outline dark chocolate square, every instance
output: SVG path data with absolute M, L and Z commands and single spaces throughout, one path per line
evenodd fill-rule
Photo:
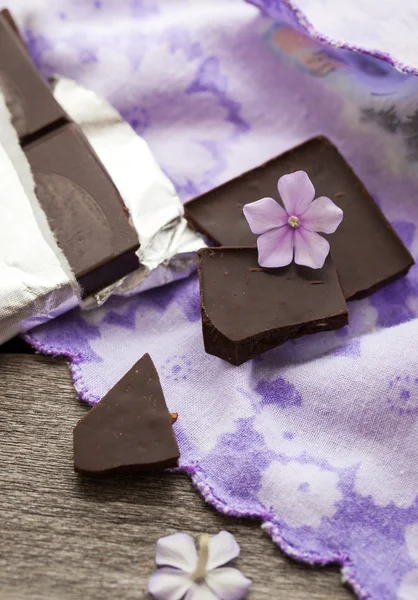
M 74 273 L 82 288 L 83 297 L 92 294 L 138 268 L 139 264 L 136 252 L 139 244 L 137 235 L 129 220 L 129 214 L 118 191 L 110 177 L 83 134 L 75 124 L 68 124 L 34 141 L 25 147 L 25 152 L 33 172 L 38 200 L 47 216 L 50 226 Z
M 335 267 L 329 256 L 322 269 L 315 270 L 293 264 L 279 269 L 263 269 L 258 264 L 256 248 L 243 248 L 219 247 L 199 250 L 199 268 L 203 337 L 206 352 L 238 365 L 266 351 L 282 344 L 291 338 L 340 328 L 348 324 L 348 312 Z
M 0 86 L 12 116 L 12 122 L 21 140 L 49 126 L 58 121 L 66 120 L 66 113 L 55 99 L 48 84 L 37 70 L 20 38 L 9 14 L 2 12 L 0 16 Z
M 282 175 L 299 170 L 306 171 L 313 183 L 317 196 L 329 196 L 344 212 L 344 219 L 334 235 L 326 236 L 330 242 L 332 258 L 338 270 L 342 288 L 347 300 L 366 296 L 386 284 L 407 273 L 414 262 L 412 257 L 366 189 L 336 148 L 327 139 L 320 137 L 311 140 L 228 182 L 185 204 L 186 216 L 196 229 L 207 235 L 214 242 L 223 246 L 252 246 L 256 244 L 256 237 L 250 230 L 242 211 L 244 205 L 269 195 L 279 201 L 277 181 Z

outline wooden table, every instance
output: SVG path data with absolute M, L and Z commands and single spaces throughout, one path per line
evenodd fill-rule
M 160 537 L 180 530 L 195 535 L 204 532 L 214 534 L 223 528 L 233 533 L 242 548 L 237 564 L 242 572 L 254 581 L 249 598 L 253 600 L 350 600 L 354 595 L 341 584 L 341 577 L 336 566 L 317 569 L 287 559 L 260 528 L 259 521 L 240 520 L 220 515 L 205 503 L 186 476 L 167 474 L 85 478 L 74 473 L 72 462 L 72 429 L 87 408 L 76 398 L 66 362 L 59 359 L 34 355 L 2 353 L 0 357 L 0 465 L 0 596 L 2 600 L 68 600 L 147 599 L 147 582 L 154 569 L 155 542 Z

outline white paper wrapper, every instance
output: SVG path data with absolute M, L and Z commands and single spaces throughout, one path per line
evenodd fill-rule
M 112 293 L 130 295 L 186 276 L 196 268 L 196 250 L 205 244 L 189 227 L 183 216 L 183 206 L 172 184 L 160 169 L 147 145 L 106 101 L 70 80 L 57 77 L 54 89 L 54 95 L 74 121 L 79 125 L 112 178 L 129 210 L 141 244 L 138 254 L 141 266 L 137 271 L 82 302 L 82 308 L 93 308 L 104 302 Z M 0 344 L 12 337 L 63 313 L 80 303 L 78 285 L 63 254 L 58 247 L 34 192 L 34 183 L 26 157 L 21 149 L 2 95 L 0 93 L 0 170 L 2 177 L 0 202 Z

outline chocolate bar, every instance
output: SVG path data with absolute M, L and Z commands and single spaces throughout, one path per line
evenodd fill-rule
M 335 147 L 326 138 L 318 137 L 307 142 L 185 204 L 186 217 L 193 226 L 217 244 L 224 246 L 256 246 L 256 239 L 243 215 L 243 205 L 268 196 L 278 199 L 277 182 L 282 175 L 299 170 L 306 171 L 315 187 L 316 197 L 327 196 L 344 211 L 344 218 L 338 230 L 329 237 L 332 257 L 338 271 L 344 295 L 347 300 L 366 296 L 390 282 L 406 274 L 414 263 L 413 258 L 361 182 Z
M 122 378 L 97 405 L 92 408 L 78 423 L 73 431 L 74 447 L 74 467 L 76 471 L 93 474 L 164 469 L 178 466 L 178 459 L 180 455 L 172 426 L 178 415 L 168 412 L 157 371 L 149 355 L 145 354 Z
M 219 357 L 235 365 L 239 365 L 259 354 L 282 344 L 291 338 L 340 328 L 348 324 L 348 312 L 335 267 L 329 256 L 322 269 L 315 270 L 292 263 L 287 267 L 275 269 L 264 269 L 258 265 L 257 248 L 222 247 L 199 249 L 199 271 L 203 336 L 206 352 Z
M 16 26 L 9 12 L 3 10 L 0 14 L 0 88 L 4 95 L 6 103 L 12 116 L 12 122 L 18 134 L 22 144 L 33 135 L 45 129 L 67 120 L 67 115 L 55 99 L 48 84 L 37 70 L 30 57 L 21 39 Z
M 94 293 L 139 267 L 138 259 L 135 253 L 139 245 L 136 232 L 129 222 L 127 211 L 117 189 L 106 171 L 78 127 L 72 122 L 52 131 L 24 147 L 35 180 L 37 197 L 47 217 L 58 244 L 63 251 L 82 289 L 82 297 Z
M 136 254 L 139 244 L 136 232 L 129 222 L 129 214 L 117 189 L 81 131 L 69 118 L 55 99 L 49 86 L 34 66 L 12 17 L 6 9 L 0 12 L 0 86 L 11 114 L 13 123 L 32 169 L 36 185 L 36 193 L 56 239 L 80 285 L 83 298 L 112 284 L 140 266 Z

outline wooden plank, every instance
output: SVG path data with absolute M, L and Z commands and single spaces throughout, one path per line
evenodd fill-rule
M 2 382 L 0 393 L 0 596 L 6 600 L 57 600 L 100 600 L 114 597 L 122 600 L 147 599 L 147 582 L 154 569 L 155 542 L 160 537 L 180 530 L 195 535 L 204 532 L 212 534 L 226 528 L 235 535 L 241 547 L 241 555 L 237 563 L 242 572 L 254 580 L 249 598 L 253 600 L 289 599 L 294 600 L 348 600 L 354 597 L 341 583 L 337 567 L 315 569 L 287 559 L 261 530 L 258 522 L 228 518 L 217 513 L 203 501 L 186 476 L 167 474 L 107 477 L 100 479 L 82 477 L 74 473 L 72 462 L 72 428 L 87 409 L 76 398 L 66 363 L 49 357 L 2 354 L 0 358 L 0 378 Z

